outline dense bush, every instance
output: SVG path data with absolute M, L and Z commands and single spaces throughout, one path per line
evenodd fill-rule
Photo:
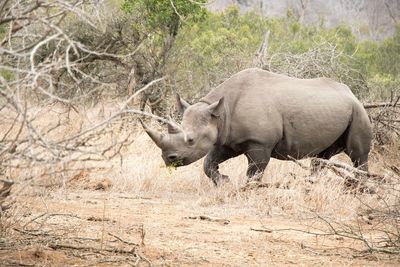
M 334 28 L 326 28 L 323 24 L 310 26 L 301 25 L 290 13 L 284 18 L 263 18 L 254 13 L 240 14 L 238 8 L 232 7 L 219 14 L 208 14 L 204 20 L 185 24 L 178 35 L 174 50 L 174 55 L 168 63 L 169 72 L 176 89 L 191 98 L 198 98 L 230 75 L 246 67 L 255 66 L 255 56 L 265 33 L 269 31 L 268 47 L 263 68 L 295 76 L 308 78 L 321 76 L 330 77 L 348 84 L 357 95 L 369 101 L 385 99 L 389 97 L 392 90 L 398 89 L 400 68 L 400 26 L 393 36 L 379 42 L 357 40 L 347 25 L 340 25 Z
M 210 14 L 202 21 L 184 25 L 178 37 L 171 62 L 168 66 L 179 91 L 184 91 L 184 93 L 191 97 L 198 97 L 202 95 L 234 73 L 247 67 L 251 66 L 254 55 L 262 39 L 264 30 L 266 29 L 266 21 L 252 13 L 240 15 L 237 8 L 230 8 L 226 12 L 219 14 Z

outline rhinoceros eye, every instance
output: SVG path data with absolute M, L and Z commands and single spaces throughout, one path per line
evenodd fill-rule
M 189 145 L 193 145 L 194 143 L 194 139 L 193 138 L 189 138 L 188 137 L 187 142 Z

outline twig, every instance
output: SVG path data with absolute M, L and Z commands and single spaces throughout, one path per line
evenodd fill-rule
M 43 217 L 47 217 L 45 218 L 47 219 L 51 217 L 58 216 L 64 216 L 76 218 L 83 220 L 86 220 L 76 215 L 72 214 L 54 213 L 50 213 L 45 212 L 45 213 L 40 214 L 30 220 L 26 223 L 24 224 L 22 228 L 24 229 L 31 223 Z
M 140 243 L 141 246 L 145 246 L 145 240 L 146 232 L 144 226 L 144 224 L 141 224 L 138 230 L 140 235 L 141 242 Z
M 116 235 L 112 233 L 108 232 L 107 234 L 113 237 L 114 237 L 120 241 L 128 245 L 137 246 L 139 246 L 139 244 L 133 242 L 127 241 Z
M 331 233 L 327 233 L 319 232 L 321 233 L 314 232 L 298 229 L 290 228 L 272 229 L 263 228 L 251 227 L 250 230 L 253 231 L 271 233 L 275 232 L 292 231 L 299 232 L 311 235 L 324 236 L 328 236 L 332 235 Z
M 289 155 L 288 156 L 287 155 L 288 159 L 292 161 L 302 168 L 306 170 L 310 170 L 311 169 L 307 166 L 303 164 L 296 159 Z
M 273 230 L 261 228 L 257 228 L 251 227 L 250 229 L 251 231 L 264 232 L 269 233 L 273 233 Z

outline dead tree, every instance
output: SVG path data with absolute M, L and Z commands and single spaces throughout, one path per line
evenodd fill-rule
M 5 0 L 0 3 L 0 121 L 0 168 L 3 174 L 10 174 L 15 170 L 25 170 L 18 180 L 34 180 L 37 176 L 50 175 L 63 178 L 65 173 L 82 167 L 85 162 L 96 161 L 104 161 L 119 155 L 122 147 L 133 141 L 129 133 L 115 135 L 115 125 L 127 118 L 124 114 L 138 114 L 156 117 L 140 110 L 129 108 L 128 103 L 163 79 L 150 80 L 141 86 L 119 107 L 115 107 L 110 115 L 92 124 L 84 123 L 85 111 L 85 103 L 92 102 L 96 92 L 111 92 L 115 87 L 114 81 L 108 79 L 103 70 L 93 71 L 93 62 L 101 61 L 103 68 L 107 68 L 106 62 L 111 62 L 117 66 L 124 66 L 126 58 L 132 58 L 137 52 L 139 44 L 126 46 L 123 54 L 113 49 L 122 45 L 120 39 L 112 39 L 108 45 L 100 44 L 93 46 L 81 39 L 85 36 L 76 33 L 71 25 L 79 25 L 78 30 L 87 29 L 98 32 L 107 28 L 103 23 L 104 10 L 95 10 L 102 5 L 91 5 L 82 0 L 38 0 L 34 1 L 14 0 Z M 101 141 L 107 135 L 109 142 Z M 47 120 L 42 119 L 47 116 Z

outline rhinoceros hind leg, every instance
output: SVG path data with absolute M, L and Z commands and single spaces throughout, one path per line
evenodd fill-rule
M 361 170 L 368 171 L 368 156 L 370 149 L 370 140 L 365 140 L 367 139 L 366 137 L 363 141 L 359 136 L 349 136 L 346 146 L 345 152 L 350 158 L 354 166 L 355 167 Z
M 360 170 L 368 172 L 368 154 L 370 149 L 369 144 L 370 146 L 370 141 L 366 135 L 362 133 L 358 133 L 355 131 L 350 131 L 347 143 L 345 152 L 350 158 L 354 166 Z M 346 186 L 354 188 L 364 188 L 364 185 L 360 184 L 360 179 L 357 179 L 357 174 L 355 179 L 348 179 L 346 182 Z
M 368 154 L 357 155 L 351 154 L 349 155 L 353 163 L 354 167 L 355 167 L 361 170 L 368 172 Z
M 370 151 L 370 147 L 372 138 L 372 133 L 368 117 L 365 115 L 364 117 L 360 112 L 356 112 L 351 123 L 349 127 L 348 134 L 346 140 L 346 147 L 345 152 L 351 159 L 355 167 L 361 170 L 368 171 L 368 155 Z
M 373 189 L 368 188 L 363 181 L 362 177 L 360 177 L 360 174 L 354 173 L 355 179 L 348 177 L 345 180 L 345 187 L 347 188 L 360 190 L 358 191 L 362 192 L 373 192 Z M 354 167 L 355 167 L 363 171 L 369 172 L 368 171 L 368 154 L 358 155 L 354 153 L 353 153 L 349 155 L 353 163 Z

